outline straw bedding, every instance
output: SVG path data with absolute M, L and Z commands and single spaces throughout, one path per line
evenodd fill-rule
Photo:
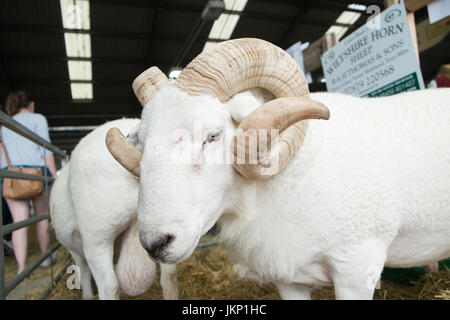
M 268 300 L 281 299 L 274 285 L 261 284 L 254 280 L 240 278 L 233 272 L 233 266 L 229 260 L 226 252 L 220 245 L 198 249 L 194 252 L 193 256 L 178 265 L 178 278 L 180 293 L 180 299 L 197 300 L 201 299 L 216 300 L 234 299 L 239 300 Z M 376 290 L 374 299 L 381 300 L 385 299 L 392 300 L 413 300 L 450 299 L 450 270 L 444 270 L 436 273 L 427 273 L 413 285 L 407 286 L 388 280 L 382 280 L 380 289 Z M 70 274 L 66 273 L 47 299 L 63 299 L 68 300 L 81 299 L 81 290 L 68 290 L 67 284 Z M 149 291 L 139 297 L 128 297 L 122 294 L 121 299 L 163 299 L 159 278 L 159 269 L 156 279 Z M 58 249 L 59 258 L 54 269 L 54 274 L 58 273 L 70 258 L 68 252 L 63 248 Z M 314 291 L 312 299 L 334 299 L 334 293 L 332 288 L 325 288 Z M 31 290 L 20 299 L 39 299 L 50 282 L 47 282 L 45 286 Z M 50 272 L 49 268 L 39 268 L 25 281 L 29 282 L 41 277 L 49 277 Z M 11 276 L 15 273 L 16 267 L 15 260 L 11 257 L 5 259 L 7 276 Z M 28 262 L 34 259 L 40 254 L 37 245 L 30 244 L 30 252 Z M 36 239 L 30 233 L 30 240 Z M 215 239 L 208 238 L 203 241 L 210 241 Z

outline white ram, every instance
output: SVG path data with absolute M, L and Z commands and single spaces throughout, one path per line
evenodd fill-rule
M 128 295 L 135 296 L 146 292 L 154 280 L 157 265 L 150 258 L 139 242 L 136 222 L 138 195 L 138 180 L 120 166 L 108 152 L 104 142 L 107 130 L 113 127 L 119 127 L 127 133 L 141 121 L 133 119 L 123 119 L 107 123 L 99 127 L 82 139 L 73 151 L 70 162 L 62 169 L 53 186 L 50 199 L 51 217 L 58 241 L 69 250 L 80 271 L 83 299 L 93 298 L 91 283 L 91 271 L 96 283 L 100 299 L 119 299 L 119 288 Z M 161 284 L 165 299 L 178 299 L 178 292 L 176 274 L 176 266 L 161 264 Z M 120 253 L 115 270 L 113 264 L 114 244 L 117 239 L 121 242 Z
M 259 39 L 238 39 L 222 43 L 202 53 L 185 68 L 174 85 L 167 84 L 156 68 L 149 69 L 133 83 L 135 93 L 145 106 L 140 127 L 128 142 L 115 130 L 109 130 L 107 142 L 110 150 L 123 166 L 140 177 L 138 218 L 140 242 L 156 260 L 176 264 L 191 255 L 201 235 L 217 222 L 221 228 L 220 236 L 235 261 L 247 268 L 260 279 L 276 283 L 282 298 L 309 298 L 314 285 L 334 285 L 337 299 L 371 299 L 383 266 L 407 267 L 427 264 L 450 256 L 450 89 L 424 90 L 377 98 L 358 98 L 341 94 L 319 93 L 310 95 L 303 75 L 294 60 L 277 47 Z M 265 88 L 277 98 L 258 107 L 260 95 L 248 93 L 235 94 L 251 88 Z M 192 155 L 192 162 L 179 161 L 176 154 L 185 154 L 186 148 Z M 217 163 L 225 154 L 231 154 L 232 163 Z M 329 119 L 327 122 L 307 119 Z

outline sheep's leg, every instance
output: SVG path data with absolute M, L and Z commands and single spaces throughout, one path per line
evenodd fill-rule
M 83 246 L 86 259 L 97 286 L 99 298 L 101 300 L 116 300 L 120 298 L 119 293 L 119 286 L 113 266 L 113 259 L 114 241 L 110 240 L 101 245 L 96 244 L 84 243 Z
M 160 266 L 161 274 L 160 283 L 163 291 L 163 295 L 165 300 L 177 300 L 179 296 L 176 265 L 168 264 L 162 264 L 161 262 Z
M 353 247 L 348 247 L 342 252 L 336 255 L 334 260 L 332 257 L 330 260 L 333 271 L 331 276 L 334 284 L 336 299 L 343 300 L 347 300 L 364 299 L 368 300 L 373 298 L 374 291 L 377 284 L 380 279 L 386 257 L 386 247 L 376 241 L 363 241 L 360 245 Z
M 282 300 L 310 300 L 311 298 L 311 287 L 307 285 L 297 284 L 292 283 L 288 284 L 284 283 L 277 283 L 277 287 L 279 291 Z
M 79 269 L 80 273 L 80 280 L 82 292 L 82 297 L 85 301 L 86 300 L 92 299 L 94 295 L 93 292 L 91 280 L 91 274 L 88 266 L 83 256 L 77 253 L 72 250 L 69 250 L 70 253 Z

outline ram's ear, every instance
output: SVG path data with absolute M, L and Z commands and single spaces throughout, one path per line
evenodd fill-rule
M 137 149 L 142 151 L 143 149 L 143 147 L 141 143 L 140 144 L 139 133 L 140 123 L 134 127 L 127 135 L 126 137 L 127 141 L 136 147 Z
M 256 89 L 253 89 L 239 93 L 230 99 L 226 104 L 228 105 L 232 119 L 238 123 L 239 123 L 248 116 L 248 115 L 266 102 L 271 100 L 275 97 L 269 92 L 260 88 Z

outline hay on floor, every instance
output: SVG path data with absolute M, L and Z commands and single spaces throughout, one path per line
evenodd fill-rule
M 53 267 L 53 270 L 49 267 L 38 267 L 14 290 L 7 296 L 7 299 L 39 299 L 43 293 L 51 283 L 51 273 L 53 272 L 53 277 L 56 277 L 57 273 L 66 265 L 70 256 L 68 252 L 65 248 L 61 247 L 56 250 L 58 257 Z M 27 264 L 31 264 L 35 260 L 42 254 L 38 245 L 36 233 L 36 225 L 31 225 L 28 229 L 28 245 Z M 17 264 L 14 256 L 5 256 L 5 281 L 8 282 L 17 275 Z M 50 241 L 52 245 L 56 243 L 56 238 L 52 232 Z M 34 283 L 39 283 L 40 287 L 35 287 Z M 27 289 L 23 294 L 21 288 Z
M 281 299 L 275 286 L 260 283 L 251 279 L 243 279 L 236 275 L 225 251 L 221 246 L 196 249 L 192 257 L 178 265 L 178 278 L 180 293 L 180 299 L 197 300 L 226 300 L 230 299 L 243 300 L 274 300 Z M 450 286 L 450 270 L 441 271 L 427 274 L 412 286 L 404 285 L 388 280 L 381 280 L 381 289 L 377 289 L 374 296 L 375 300 L 419 300 L 444 299 L 449 296 L 448 290 Z M 122 294 L 121 299 L 163 299 L 162 292 L 159 282 L 159 275 L 157 275 L 155 282 L 147 293 L 137 297 L 128 297 Z M 78 290 L 78 297 L 73 291 L 63 288 L 64 278 L 50 297 L 52 299 L 65 299 L 82 298 Z M 335 298 L 333 288 L 324 288 L 315 291 L 311 297 L 316 300 Z
M 231 299 L 242 300 L 276 300 L 281 298 L 274 285 L 261 284 L 257 281 L 250 279 L 242 279 L 236 274 L 225 250 L 220 246 L 213 246 L 196 250 L 190 258 L 178 265 L 178 280 L 180 292 L 180 299 L 195 300 L 227 300 Z M 388 280 L 381 280 L 381 288 L 375 291 L 374 300 L 415 300 L 450 299 L 450 270 L 445 270 L 435 273 L 427 273 L 413 285 L 404 285 Z M 65 300 L 81 299 L 81 290 L 68 289 L 67 282 L 71 274 L 66 273 L 58 283 L 48 299 Z M 159 281 L 159 268 L 158 273 L 152 286 L 148 292 L 137 297 L 128 297 L 122 294 L 120 299 L 147 300 L 164 299 Z M 311 297 L 316 300 L 335 298 L 333 288 L 324 288 L 315 291 Z M 60 256 L 55 271 L 55 275 L 63 266 L 68 254 L 64 248 L 60 248 L 58 252 Z M 29 292 L 23 299 L 39 299 L 46 287 L 44 288 L 37 288 Z M 47 268 L 39 268 L 29 279 L 35 279 L 40 276 L 46 276 Z M 34 255 L 38 256 L 39 252 L 30 252 L 30 260 Z M 205 238 L 202 242 L 208 242 L 215 239 Z M 11 259 L 9 259 L 9 270 L 11 270 Z

